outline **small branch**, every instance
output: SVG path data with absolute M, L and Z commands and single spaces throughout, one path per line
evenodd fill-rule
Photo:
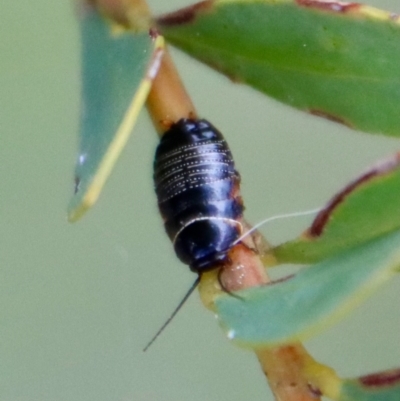
M 318 386 L 322 383 L 310 383 L 309 377 L 316 377 L 319 375 L 309 376 L 305 373 L 315 366 L 319 374 L 325 367 L 325 373 L 330 369 L 316 363 L 308 354 L 301 344 L 295 343 L 269 348 L 254 350 L 276 399 L 280 401 L 315 401 L 320 399 L 321 394 Z M 161 135 L 167 130 L 170 124 L 175 122 L 182 118 L 197 118 L 194 106 L 181 81 L 178 73 L 167 51 L 166 51 L 158 74 L 154 81 L 150 94 L 147 101 L 147 106 L 157 132 Z M 257 233 L 232 248 L 229 254 L 230 261 L 229 265 L 224 267 L 221 278 L 226 289 L 232 292 L 251 287 L 264 285 L 270 281 L 260 257 L 260 253 L 255 251 L 258 247 Z M 97 7 L 103 13 L 109 17 L 133 29 L 142 29 L 144 24 L 151 22 L 151 14 L 145 0 L 83 0 L 86 4 Z M 207 308 L 213 309 L 213 300 L 220 291 L 216 270 L 203 274 L 199 288 L 202 301 Z M 326 376 L 328 382 L 335 375 L 328 372 Z
M 167 49 L 166 49 L 159 72 L 153 83 L 150 93 L 147 100 L 147 107 L 157 132 L 161 135 L 168 129 L 171 124 L 182 118 L 196 118 L 197 116 L 194 106 L 182 83 L 175 66 L 169 54 Z
M 254 350 L 272 391 L 276 399 L 280 401 L 315 401 L 320 399 L 321 394 L 310 386 L 309 380 L 304 374 L 304 369 L 306 362 L 312 359 L 300 343 L 296 343 L 273 347 Z M 222 277 L 224 285 L 229 292 L 256 286 L 264 285 L 270 281 L 265 268 L 258 253 L 252 250 L 256 245 L 251 243 L 251 237 L 246 245 L 239 244 L 232 248 L 229 254 L 231 261 L 230 265 L 225 268 Z
M 340 389 L 340 381 L 333 370 L 314 361 L 304 348 L 300 343 L 295 343 L 269 349 L 257 350 L 256 354 L 269 383 L 271 389 L 277 400 L 294 401 L 300 401 L 319 400 L 322 395 L 330 396 L 333 399 L 337 399 Z
M 312 391 L 308 382 L 305 381 L 302 375 L 302 370 L 304 362 L 304 355 L 306 352 L 301 344 L 292 344 L 290 345 L 255 351 L 272 391 L 278 400 L 292 400 L 301 401 L 318 399 L 321 394 L 316 391 Z

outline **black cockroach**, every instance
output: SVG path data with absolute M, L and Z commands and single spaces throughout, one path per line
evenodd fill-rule
M 189 266 L 192 271 L 198 273 L 198 277 L 172 314 L 144 349 L 147 350 L 176 314 L 197 286 L 203 272 L 219 268 L 228 260 L 228 252 L 238 243 L 265 223 L 279 219 L 315 214 L 320 208 L 302 212 L 288 213 L 267 218 L 243 234 L 242 216 L 244 208 L 239 188 L 240 176 L 236 169 L 231 152 L 221 133 L 206 120 L 182 119 L 170 127 L 161 140 L 156 152 L 154 164 L 154 180 L 159 209 L 164 220 L 166 230 L 181 261 Z M 223 290 L 233 295 L 220 283 Z
M 154 164 L 154 180 L 159 209 L 164 221 L 166 231 L 172 242 L 176 253 L 180 260 L 189 266 L 191 270 L 199 274 L 213 269 L 226 259 L 228 251 L 243 231 L 242 224 L 237 220 L 242 217 L 243 209 L 242 199 L 239 192 L 240 176 L 235 167 L 231 152 L 221 133 L 206 120 L 182 119 L 171 126 L 163 136 L 157 149 Z
M 154 182 L 160 213 L 163 218 L 166 231 L 173 244 L 176 253 L 180 260 L 189 266 L 191 270 L 199 275 L 194 283 L 173 313 L 145 348 L 146 351 L 179 310 L 198 284 L 202 273 L 220 267 L 227 259 L 227 254 L 243 232 L 243 227 L 240 221 L 244 209 L 239 189 L 240 176 L 236 169 L 231 152 L 221 133 L 210 123 L 203 119 L 182 119 L 170 126 L 163 136 L 157 148 L 154 163 Z

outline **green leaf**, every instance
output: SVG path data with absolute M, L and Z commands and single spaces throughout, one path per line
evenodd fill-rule
M 164 16 L 158 19 L 159 29 L 172 44 L 228 76 L 235 82 L 243 82 L 289 105 L 345 124 L 355 129 L 400 137 L 400 17 L 356 3 L 322 2 L 311 0 L 209 0 Z
M 88 10 L 81 20 L 82 58 L 82 111 L 80 127 L 80 142 L 75 171 L 75 194 L 70 203 L 68 212 L 70 221 L 76 221 L 95 203 L 107 178 L 126 143 L 150 89 L 152 80 L 157 71 L 163 47 L 163 39 L 160 35 L 155 41 L 146 33 L 136 34 L 111 25 L 94 10 Z
M 400 153 L 383 161 L 366 172 L 338 193 L 318 215 L 309 229 L 300 237 L 277 247 L 271 251 L 279 263 L 310 263 L 318 261 L 389 232 L 400 228 L 400 171 Z
M 357 379 L 349 380 L 344 380 L 343 383 L 338 401 L 398 401 L 400 398 L 400 369 L 396 369 L 365 376 Z
M 310 336 L 331 324 L 344 314 L 360 304 L 362 300 L 380 285 L 390 279 L 400 265 L 400 230 L 366 244 L 357 247 L 303 270 L 295 276 L 282 282 L 273 283 L 269 285 L 238 292 L 241 299 L 225 295 L 217 298 L 215 304 L 220 322 L 229 337 L 242 346 L 254 347 L 274 345 L 278 343 L 301 340 Z

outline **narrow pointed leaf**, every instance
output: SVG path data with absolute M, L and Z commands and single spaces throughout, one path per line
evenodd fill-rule
M 358 4 L 332 1 L 302 0 L 208 0 L 158 18 L 159 29 L 171 43 L 226 75 L 236 82 L 243 82 L 289 105 L 342 123 L 359 130 L 395 136 L 400 136 L 400 18 L 396 15 Z
M 280 263 L 311 263 L 323 259 L 389 232 L 400 228 L 400 153 L 387 159 L 370 169 L 339 192 L 317 216 L 309 229 L 298 238 L 279 246 L 272 250 L 273 254 Z
M 344 380 L 343 383 L 338 401 L 398 401 L 400 398 L 400 368 L 388 371 L 382 372 L 366 376 L 356 379 L 348 380 Z
M 160 35 L 155 41 L 146 33 L 134 34 L 129 31 L 114 28 L 94 10 L 86 12 L 81 21 L 82 55 L 82 113 L 80 127 L 80 142 L 75 171 L 75 193 L 70 203 L 68 212 L 70 221 L 76 221 L 95 203 L 119 155 L 126 143 L 150 89 L 152 80 L 156 74 L 163 48 L 163 40 Z
M 224 295 L 216 299 L 215 303 L 219 320 L 228 337 L 236 341 L 239 345 L 251 347 L 268 346 L 284 342 L 303 340 L 332 324 L 340 317 L 358 305 L 368 295 L 391 277 L 400 266 L 400 230 L 388 235 L 307 268 L 285 281 L 239 292 L 241 299 Z

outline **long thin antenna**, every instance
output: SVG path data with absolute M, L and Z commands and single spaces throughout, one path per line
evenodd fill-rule
M 299 217 L 317 213 L 323 208 L 318 208 L 310 210 L 301 212 L 295 212 L 273 216 L 265 219 L 255 225 L 236 240 L 233 245 L 235 245 L 241 241 L 250 234 L 256 230 L 261 226 L 267 223 L 271 222 L 275 220 L 293 217 Z
M 199 284 L 200 280 L 200 275 L 199 275 L 194 282 L 183 298 L 174 310 L 170 317 L 169 317 L 145 347 L 144 346 L 143 352 L 146 352 L 148 349 L 154 342 L 164 330 L 181 308 Z

